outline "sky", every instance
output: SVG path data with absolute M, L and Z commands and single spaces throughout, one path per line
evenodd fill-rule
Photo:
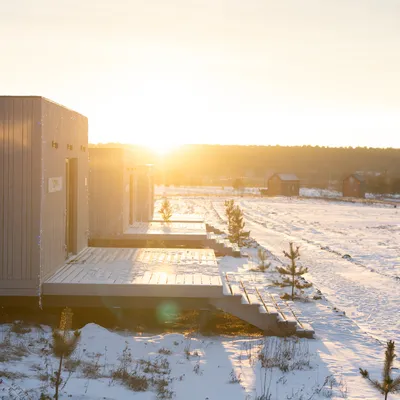
M 147 144 L 161 150 L 182 143 L 254 144 L 391 147 L 400 147 L 400 0 L 109 0 L 0 0 L 0 50 L 1 94 L 42 95 L 86 115 L 89 119 L 89 138 L 91 142 L 117 142 Z

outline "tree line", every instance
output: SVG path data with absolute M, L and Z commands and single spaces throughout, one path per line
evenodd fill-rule
M 155 182 L 159 184 L 163 183 L 171 185 L 207 185 L 232 186 L 232 182 L 239 177 L 243 179 L 245 185 L 265 187 L 270 176 L 274 173 L 294 173 L 300 178 L 302 187 L 315 187 L 341 190 L 343 179 L 351 173 L 362 173 L 366 176 L 367 186 L 367 191 L 375 193 L 400 193 L 400 149 L 386 148 L 347 147 L 343 148 L 337 148 L 314 146 L 250 146 L 228 145 L 184 145 L 171 151 L 163 156 L 144 147 L 114 143 L 95 145 L 99 147 L 124 147 L 130 150 L 137 163 L 152 163 L 155 167 Z

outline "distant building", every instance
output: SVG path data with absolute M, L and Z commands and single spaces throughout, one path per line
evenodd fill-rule
M 67 258 L 78 253 L 87 246 L 88 214 L 88 198 L 87 194 L 88 172 L 88 121 L 86 117 L 42 97 L 36 96 L 0 96 L 0 172 L 2 177 L 0 181 L 0 296 L 37 296 L 40 292 L 42 283 L 62 266 Z
M 269 178 L 268 183 L 268 196 L 299 196 L 300 182 L 299 178 L 293 174 L 274 174 Z
M 358 174 L 351 174 L 343 180 L 343 197 L 348 197 L 365 198 L 366 187 L 366 183 L 365 179 L 362 175 Z
M 131 186 L 133 205 L 131 217 L 131 222 L 148 222 L 153 219 L 154 209 L 154 187 L 153 170 L 152 165 L 140 165 L 134 167 L 131 177 Z
M 131 196 L 130 177 L 130 167 L 133 167 L 133 162 L 128 151 L 121 148 L 89 148 L 89 207 L 89 244 L 92 245 L 94 240 L 114 238 L 120 236 L 128 227 L 130 223 L 129 219 L 133 205 L 133 200 Z
M 131 152 L 122 148 L 89 148 L 89 163 L 90 167 L 89 178 L 89 245 L 96 245 L 96 240 L 111 240 L 122 236 L 129 226 L 136 222 L 148 222 L 152 220 L 154 209 L 154 187 L 152 165 L 135 165 Z

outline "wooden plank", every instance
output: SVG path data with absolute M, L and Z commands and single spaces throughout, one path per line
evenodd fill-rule
M 193 284 L 196 285 L 202 285 L 202 275 L 197 273 L 195 274 L 193 274 Z
M 4 145 L 3 162 L 2 167 L 4 192 L 2 200 L 4 209 L 3 218 L 3 225 L 5 230 L 2 235 L 1 239 L 3 240 L 3 259 L 1 264 L 3 268 L 3 279 L 13 278 L 12 259 L 10 258 L 12 255 L 12 222 L 13 204 L 11 196 L 12 178 L 12 170 L 9 169 L 12 164 L 12 153 L 11 148 L 12 138 L 11 134 L 13 118 L 11 112 L 11 106 L 10 101 L 5 100 L 4 107 Z M 34 244 L 37 239 L 37 234 L 35 231 Z
M 86 247 L 73 258 L 74 262 L 80 263 L 84 263 L 86 259 L 88 254 L 90 254 L 90 251 L 93 251 L 93 248 Z
M 75 268 L 76 270 L 76 265 L 67 265 L 58 270 L 54 275 L 47 279 L 47 282 L 62 282 L 63 279 L 67 276 L 72 273 Z
M 181 274 L 178 274 L 176 277 L 176 284 L 179 285 L 184 285 L 185 283 L 185 275 Z
M 225 274 L 223 278 L 222 280 L 221 278 L 223 289 L 223 294 L 226 295 L 233 295 L 232 290 L 230 286 L 227 274 Z
M 31 150 L 29 136 L 30 120 L 31 122 L 32 116 L 30 110 L 29 104 L 25 98 L 21 104 L 21 113 L 23 117 L 21 121 L 22 137 L 21 147 L 22 159 L 21 172 L 22 170 L 22 192 L 21 196 L 22 214 L 22 228 L 21 237 L 22 241 L 21 250 L 21 256 L 22 276 L 26 279 L 30 279 L 29 251 L 27 251 L 27 247 L 30 235 L 30 228 L 29 230 L 30 219 L 31 201 L 27 202 L 27 197 L 30 196 L 30 187 L 31 179 L 30 175 L 31 171 L 30 165 L 29 154 Z
M 167 277 L 167 284 L 171 285 L 176 284 L 176 274 L 168 274 Z
M 278 314 L 278 312 L 271 302 L 267 297 L 263 295 L 262 290 L 256 287 L 256 293 L 262 304 L 267 313 L 272 314 Z
M 250 293 L 250 295 L 248 292 L 247 296 L 249 301 L 249 304 L 253 304 L 262 305 L 261 301 L 258 299 L 256 295 Z
M 131 259 L 133 265 L 136 261 L 140 251 L 139 249 L 132 249 L 132 254 Z
M 251 302 L 248 295 L 246 288 L 241 279 L 240 282 L 240 286 L 243 291 L 244 295 L 244 297 L 247 303 L 250 304 L 251 304 Z
M 205 285 L 210 286 L 212 285 L 212 281 L 211 280 L 212 276 L 208 275 L 202 274 L 202 284 Z
M 238 285 L 231 283 L 230 284 L 231 290 L 233 295 L 236 296 L 242 296 L 242 292 L 239 287 Z
M 88 264 L 90 264 L 92 259 L 94 258 L 96 252 L 96 248 L 87 248 L 84 254 L 81 256 L 78 255 L 76 259 L 83 263 Z
M 46 282 L 55 282 L 60 275 L 64 273 L 66 272 L 64 271 L 68 268 L 67 266 L 63 266 L 54 274 L 47 279 Z
M 148 283 L 150 285 L 157 285 L 159 280 L 159 277 L 160 273 L 158 272 L 153 272 L 153 273 Z
M 93 264 L 96 264 L 102 261 L 103 258 L 106 253 L 106 249 L 100 247 L 96 253 L 94 260 L 93 259 Z
M 159 274 L 159 278 L 158 283 L 159 285 L 163 285 L 167 284 L 167 280 L 168 274 L 164 272 L 160 272 Z
M 71 280 L 71 278 L 69 279 L 68 280 L 69 283 L 80 283 L 82 279 L 86 276 L 88 272 L 88 268 L 83 268 L 81 267 L 76 270 L 79 272 L 77 272 Z
M 132 284 L 134 285 L 141 284 L 143 283 L 143 275 L 141 274 L 137 274 L 132 278 L 131 283 Z
M 101 261 L 105 263 L 113 263 L 114 261 L 118 261 L 124 258 L 121 253 L 122 253 L 120 249 L 107 249 L 105 254 Z
M 79 265 L 73 265 L 69 265 L 67 269 L 66 267 L 65 273 L 57 279 L 57 283 L 60 283 L 69 282 L 69 281 L 77 272 L 77 270 L 80 270 L 81 266 Z
M 210 276 L 210 282 L 211 280 L 210 284 L 213 285 L 218 286 L 222 286 L 222 284 L 220 276 Z
M 80 283 L 104 282 L 108 282 L 111 280 L 110 278 L 112 274 L 112 270 L 111 269 L 95 267 L 89 267 L 88 270 L 89 270 L 86 276 L 82 279 Z
M 278 295 L 272 294 L 271 295 L 271 296 L 274 300 L 277 307 L 285 319 L 287 321 L 293 324 L 297 324 L 297 321 L 287 304 L 280 299 Z
M 144 284 L 148 284 L 152 276 L 152 272 L 148 271 L 147 271 L 143 274 L 141 283 Z

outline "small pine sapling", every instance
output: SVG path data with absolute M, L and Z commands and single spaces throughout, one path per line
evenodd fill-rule
M 262 272 L 264 272 L 271 267 L 271 263 L 267 263 L 268 257 L 266 250 L 261 247 L 259 247 L 257 253 L 259 261 L 258 270 Z
M 62 311 L 59 328 L 54 328 L 52 336 L 53 340 L 52 345 L 52 354 L 59 359 L 59 365 L 57 370 L 51 380 L 55 388 L 55 393 L 54 398 L 58 400 L 59 396 L 59 389 L 62 382 L 62 376 L 61 378 L 63 363 L 65 360 L 69 359 L 75 350 L 79 342 L 80 337 L 80 333 L 77 329 L 71 334 L 72 318 L 73 314 L 71 309 L 66 308 Z
M 172 208 L 170 203 L 168 199 L 166 198 L 164 198 L 161 207 L 159 211 L 164 222 L 170 222 L 170 220 L 172 216 Z
M 227 217 L 228 225 L 230 224 L 230 221 L 232 217 L 235 206 L 234 200 L 232 199 L 230 200 L 226 200 L 224 204 L 225 206 L 225 213 Z
M 295 290 L 296 289 L 302 290 L 310 287 L 313 285 L 311 283 L 301 282 L 298 277 L 308 272 L 308 268 L 300 266 L 297 266 L 296 261 L 300 258 L 300 254 L 299 247 L 294 248 L 293 243 L 289 243 L 290 247 L 289 252 L 283 250 L 284 256 L 290 260 L 290 265 L 283 267 L 277 267 L 277 271 L 282 275 L 282 281 L 275 281 L 274 284 L 281 287 L 291 287 L 291 300 L 294 300 Z
M 395 351 L 395 345 L 394 341 L 388 341 L 386 346 L 385 357 L 384 365 L 382 375 L 382 381 L 374 380 L 370 378 L 368 371 L 360 368 L 360 373 L 362 377 L 368 380 L 373 387 L 380 391 L 380 393 L 384 395 L 384 399 L 387 400 L 388 398 L 388 394 L 392 394 L 400 392 L 400 376 L 394 379 L 391 375 L 394 360 L 396 356 Z
M 245 223 L 243 220 L 243 213 L 239 206 L 236 206 L 233 210 L 231 218 L 229 222 L 229 239 L 231 243 L 235 243 L 240 247 L 244 246 L 250 235 L 250 231 L 244 231 Z

